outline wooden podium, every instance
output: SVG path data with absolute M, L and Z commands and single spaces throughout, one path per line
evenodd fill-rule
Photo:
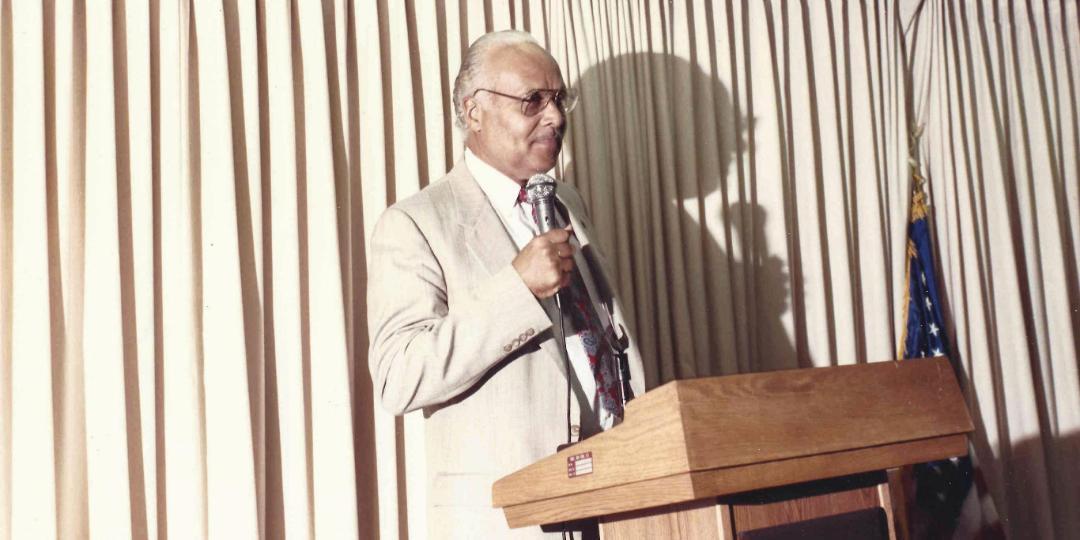
M 949 361 L 936 358 L 671 381 L 629 403 L 623 423 L 498 480 L 493 487 L 493 505 L 503 509 L 510 528 L 555 524 L 598 517 L 602 538 L 688 538 L 701 539 L 823 537 L 813 532 L 869 526 L 881 532 L 880 538 L 897 538 L 892 499 L 884 471 L 905 465 L 965 455 L 973 427 Z

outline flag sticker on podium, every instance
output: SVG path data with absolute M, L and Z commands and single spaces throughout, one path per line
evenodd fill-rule
M 593 462 L 591 451 L 572 455 L 567 458 L 567 471 L 568 479 L 593 473 Z

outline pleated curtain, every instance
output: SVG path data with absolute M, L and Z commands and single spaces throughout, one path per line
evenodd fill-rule
M 1073 510 L 1080 498 L 1080 375 L 1077 358 L 1080 348 L 1080 134 L 1077 86 L 1080 82 L 1080 17 L 1077 2 L 969 2 L 927 2 L 908 28 L 915 39 L 911 49 L 913 107 L 925 128 L 920 147 L 929 174 L 945 305 L 961 377 L 976 428 L 972 443 L 1007 530 L 1014 538 L 1071 538 L 1080 534 L 1080 516 Z
M 526 29 L 549 49 L 583 99 L 572 115 L 557 175 L 578 187 L 588 204 L 646 364 L 648 386 L 679 378 L 894 359 L 904 327 L 905 264 L 912 164 L 926 177 L 950 345 L 977 429 L 972 442 L 987 492 L 1011 537 L 1067 538 L 1080 534 L 1080 471 L 1080 283 L 1080 137 L 1076 93 L 1080 78 L 1080 17 L 1075 1 L 638 0 L 622 2 L 561 0 L 245 2 L 227 1 L 0 2 L 0 538 L 426 538 L 423 417 L 393 417 L 380 410 L 367 375 L 366 240 L 382 210 L 440 177 L 461 156 L 462 136 L 452 125 L 450 94 L 464 48 L 486 30 Z

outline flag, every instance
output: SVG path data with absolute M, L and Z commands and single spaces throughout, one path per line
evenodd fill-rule
M 907 291 L 905 304 L 906 326 L 900 352 L 900 358 L 919 358 L 935 356 L 948 356 L 947 344 L 944 338 L 944 328 L 937 288 L 930 242 L 930 233 L 926 218 L 925 194 L 919 185 L 912 197 L 911 210 L 911 218 L 908 228 L 906 268 Z
M 914 508 L 909 508 L 911 538 L 974 538 L 983 539 L 1004 538 L 993 504 L 972 458 L 970 448 L 967 456 L 915 465 L 912 472 L 914 487 Z M 906 359 L 949 355 L 934 264 L 930 229 L 927 220 L 928 205 L 923 187 L 925 183 L 917 162 L 911 158 L 912 192 L 906 251 L 905 327 L 898 357 Z

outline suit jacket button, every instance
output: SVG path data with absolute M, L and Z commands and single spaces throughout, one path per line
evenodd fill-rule
M 509 352 L 511 351 L 513 347 L 511 345 L 507 345 L 503 347 L 503 349 L 505 352 Z
M 529 337 L 533 336 L 535 334 L 535 330 L 533 328 L 529 328 L 525 333 L 526 336 Z

